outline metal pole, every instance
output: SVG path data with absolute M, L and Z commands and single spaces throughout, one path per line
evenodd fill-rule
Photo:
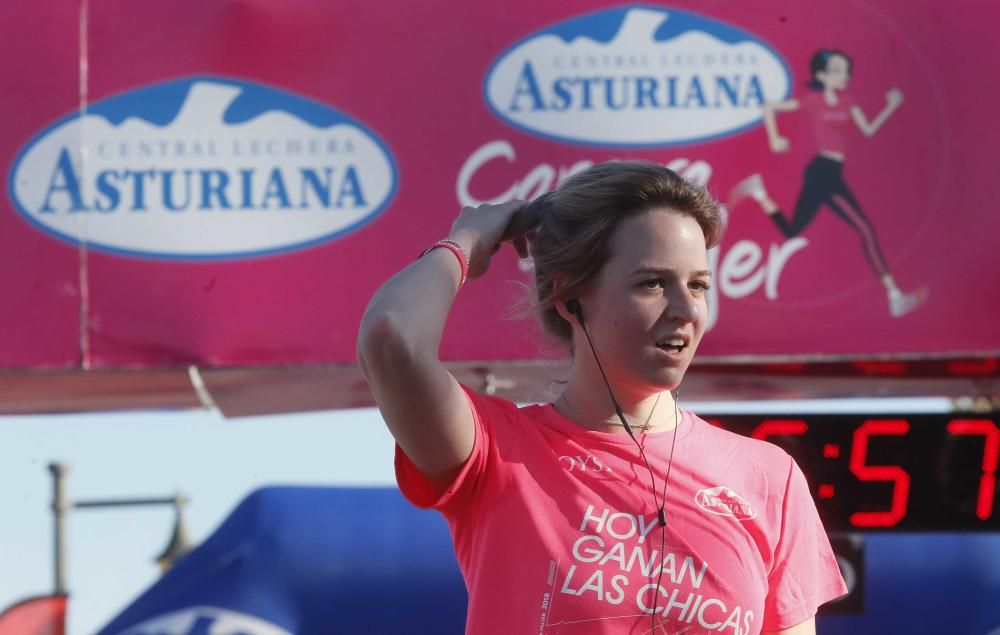
M 68 465 L 59 463 L 53 463 L 48 466 L 53 478 L 53 501 L 52 508 L 54 516 L 54 594 L 61 595 L 66 593 L 65 560 L 65 513 L 69 507 L 64 486 L 64 479 L 68 471 Z
M 72 509 L 104 508 L 121 507 L 153 506 L 176 505 L 177 496 L 172 497 L 146 498 L 120 499 L 99 499 L 76 501 L 71 504 Z

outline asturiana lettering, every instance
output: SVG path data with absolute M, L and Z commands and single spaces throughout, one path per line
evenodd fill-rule
M 46 214 L 92 212 L 110 213 L 119 211 L 142 212 L 157 210 L 175 213 L 188 211 L 237 210 L 253 211 L 364 208 L 369 204 L 356 165 L 303 167 L 292 169 L 276 166 L 269 168 L 214 168 L 210 167 L 175 169 L 105 169 L 93 174 L 92 188 L 86 188 L 67 148 L 62 148 L 53 169 L 39 213 Z M 90 197 L 84 192 L 94 192 Z
M 655 109 L 760 108 L 765 100 L 760 77 L 757 73 L 701 75 L 592 75 L 560 76 L 547 83 L 539 81 L 530 61 L 525 61 L 516 81 L 509 107 L 510 112 L 539 111 L 598 110 Z

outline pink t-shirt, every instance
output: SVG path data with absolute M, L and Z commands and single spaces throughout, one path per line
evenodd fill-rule
M 847 149 L 847 136 L 855 127 L 849 110 L 858 104 L 853 96 L 844 92 L 838 94 L 838 103 L 832 106 L 827 103 L 822 91 L 813 91 L 801 99 L 801 107 L 810 119 L 813 128 L 818 149 L 845 154 Z
M 654 602 L 662 633 L 747 635 L 790 627 L 812 617 L 819 605 L 847 592 L 804 477 L 794 461 L 777 446 L 724 431 L 682 410 L 666 501 L 667 532 L 661 535 L 648 472 L 639 459 L 637 447 L 627 435 L 590 431 L 565 418 L 550 405 L 518 406 L 500 398 L 482 396 L 465 387 L 475 415 L 476 434 L 472 456 L 446 491 L 440 495 L 397 447 L 396 474 L 401 491 L 415 506 L 439 509 L 450 526 L 458 561 L 469 591 L 467 634 L 583 635 L 649 633 Z M 659 490 L 663 485 L 673 431 L 640 436 Z M 660 563 L 664 574 L 656 585 Z

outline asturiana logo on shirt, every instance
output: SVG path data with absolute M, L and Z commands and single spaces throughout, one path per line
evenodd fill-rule
M 756 518 L 756 512 L 748 502 L 730 489 L 723 486 L 718 486 L 713 488 L 708 488 L 698 491 L 695 497 L 695 502 L 701 509 L 714 514 L 733 517 L 741 521 Z
M 687 12 L 658 6 L 632 5 L 573 17 L 528 36 L 500 55 L 488 72 L 484 85 L 485 100 L 497 115 L 513 126 L 543 136 L 576 143 L 620 147 L 652 147 L 691 143 L 733 134 L 762 122 L 761 105 L 766 101 L 785 98 L 791 93 L 791 77 L 786 63 L 774 49 L 752 34 L 725 23 Z
M 56 122 L 30 140 L 15 161 L 9 175 L 9 192 L 17 210 L 35 226 L 50 235 L 74 243 L 83 242 L 102 250 L 146 257 L 200 259 L 244 257 L 308 247 L 358 229 L 379 214 L 393 198 L 398 180 L 394 160 L 386 145 L 366 126 L 326 105 L 282 90 L 240 80 L 200 76 L 164 82 L 106 98 Z
M 203 606 L 187 608 L 160 615 L 128 628 L 119 635 L 194 635 L 206 634 L 219 635 L 291 635 L 290 631 L 253 616 L 220 608 Z

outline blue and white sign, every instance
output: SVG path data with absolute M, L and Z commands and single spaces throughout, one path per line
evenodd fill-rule
M 195 633 L 210 635 L 293 635 L 289 631 L 248 614 L 214 607 L 194 607 L 176 611 L 147 620 L 124 631 L 122 635 L 189 635 Z
M 754 35 L 722 22 L 679 10 L 649 6 L 630 6 L 577 16 L 537 32 L 512 46 L 495 61 L 485 79 L 485 100 L 500 118 L 518 128 L 541 136 L 581 144 L 623 147 L 651 147 L 693 143 L 734 134 L 760 123 L 762 103 L 787 97 L 791 91 L 791 77 L 785 61 L 774 49 Z
M 199 259 L 244 257 L 302 248 L 331 240 L 368 223 L 392 201 L 398 180 L 394 159 L 385 144 L 366 126 L 324 104 L 285 91 L 244 81 L 207 77 L 193 77 L 148 86 L 105 99 L 59 121 L 33 138 L 20 153 L 11 171 L 9 188 L 17 209 L 37 228 L 71 243 L 83 242 L 102 250 L 146 257 Z

